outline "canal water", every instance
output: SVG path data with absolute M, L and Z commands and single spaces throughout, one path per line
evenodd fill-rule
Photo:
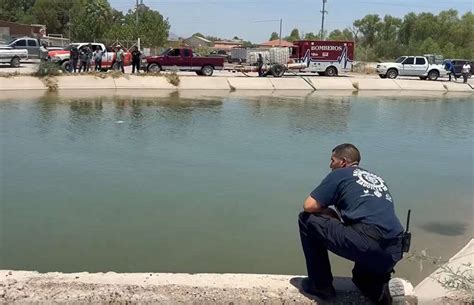
M 76 272 L 153 272 L 306 274 L 298 233 L 297 218 L 305 198 L 328 172 L 331 149 L 338 144 L 350 141 L 360 148 L 363 166 L 384 177 L 394 198 L 397 213 L 404 224 L 408 208 L 412 210 L 413 251 L 446 260 L 461 248 L 473 235 L 473 99 L 468 96 L 397 97 L 331 96 L 314 95 L 285 97 L 278 93 L 260 96 L 218 95 L 211 97 L 195 97 L 174 93 L 160 97 L 110 96 L 82 98 L 78 95 L 23 96 L 19 92 L 16 98 L 0 98 L 1 191 L 0 222 L 0 269 Z M 397 275 L 417 282 L 435 269 L 434 263 L 412 257 L 399 265 Z M 343 260 L 332 257 L 335 275 L 350 276 L 351 265 Z

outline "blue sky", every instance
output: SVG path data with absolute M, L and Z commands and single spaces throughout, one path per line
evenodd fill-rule
M 283 19 L 282 36 L 287 36 L 292 29 L 296 27 L 303 33 L 312 32 L 319 32 L 321 25 L 321 18 L 322 0 L 143 0 L 144 4 L 156 10 L 169 19 L 171 26 L 171 31 L 179 36 L 186 37 L 196 32 L 223 38 L 230 38 L 237 36 L 256 43 L 266 41 L 273 31 L 279 32 L 279 21 L 260 22 L 262 21 Z M 342 29 L 351 25 L 354 20 L 359 19 L 368 14 L 390 15 L 398 17 L 402 17 L 409 12 L 430 12 L 436 14 L 443 10 L 452 8 L 458 10 L 460 15 L 473 10 L 474 0 L 360 0 L 327 0 L 326 7 L 328 13 L 325 18 L 325 28 L 330 31 L 338 28 Z M 109 0 L 112 6 L 119 10 L 126 11 L 135 6 L 135 0 Z

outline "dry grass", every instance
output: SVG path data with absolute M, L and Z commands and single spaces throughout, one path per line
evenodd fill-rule
M 376 70 L 374 66 L 375 63 L 358 62 L 358 63 L 353 65 L 352 67 L 352 71 L 355 72 L 363 74 L 376 74 Z
M 142 76 L 161 76 L 165 75 L 160 72 L 143 72 L 145 73 L 140 73 L 135 75 Z
M 41 62 L 38 67 L 38 68 L 37 72 L 32 74 L 33 76 L 42 77 L 53 76 L 57 76 L 62 74 L 62 72 L 60 68 L 57 64 L 49 62 Z
M 46 76 L 42 78 L 42 81 L 48 89 L 49 92 L 54 92 L 58 90 L 58 83 L 57 79 L 53 76 Z
M 14 71 L 16 72 L 2 72 L 0 73 L 0 77 L 9 78 L 15 77 L 16 76 L 20 76 L 20 72 L 18 71 Z
M 172 72 L 165 74 L 166 79 L 167 77 L 168 82 L 175 86 L 178 86 L 180 82 L 180 79 L 176 72 L 172 71 L 174 72 Z

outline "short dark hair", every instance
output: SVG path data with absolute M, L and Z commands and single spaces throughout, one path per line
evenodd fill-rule
M 355 162 L 359 163 L 361 159 L 360 153 L 358 149 L 352 144 L 346 143 L 336 146 L 332 151 L 336 157 L 337 157 L 341 159 L 345 159 L 349 162 Z

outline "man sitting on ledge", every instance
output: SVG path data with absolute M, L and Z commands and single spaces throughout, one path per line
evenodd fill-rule
M 352 280 L 362 293 L 377 304 L 404 304 L 404 289 L 402 279 L 390 279 L 394 266 L 402 257 L 402 238 L 403 228 L 394 211 L 393 199 L 384 180 L 377 175 L 359 167 L 360 153 L 353 144 L 341 144 L 333 149 L 330 164 L 331 171 L 317 188 L 313 190 L 304 203 L 304 211 L 299 214 L 299 227 L 301 240 L 306 262 L 308 277 L 302 281 L 302 291 L 328 301 L 336 296 L 328 254 L 328 250 L 338 255 L 355 262 Z

